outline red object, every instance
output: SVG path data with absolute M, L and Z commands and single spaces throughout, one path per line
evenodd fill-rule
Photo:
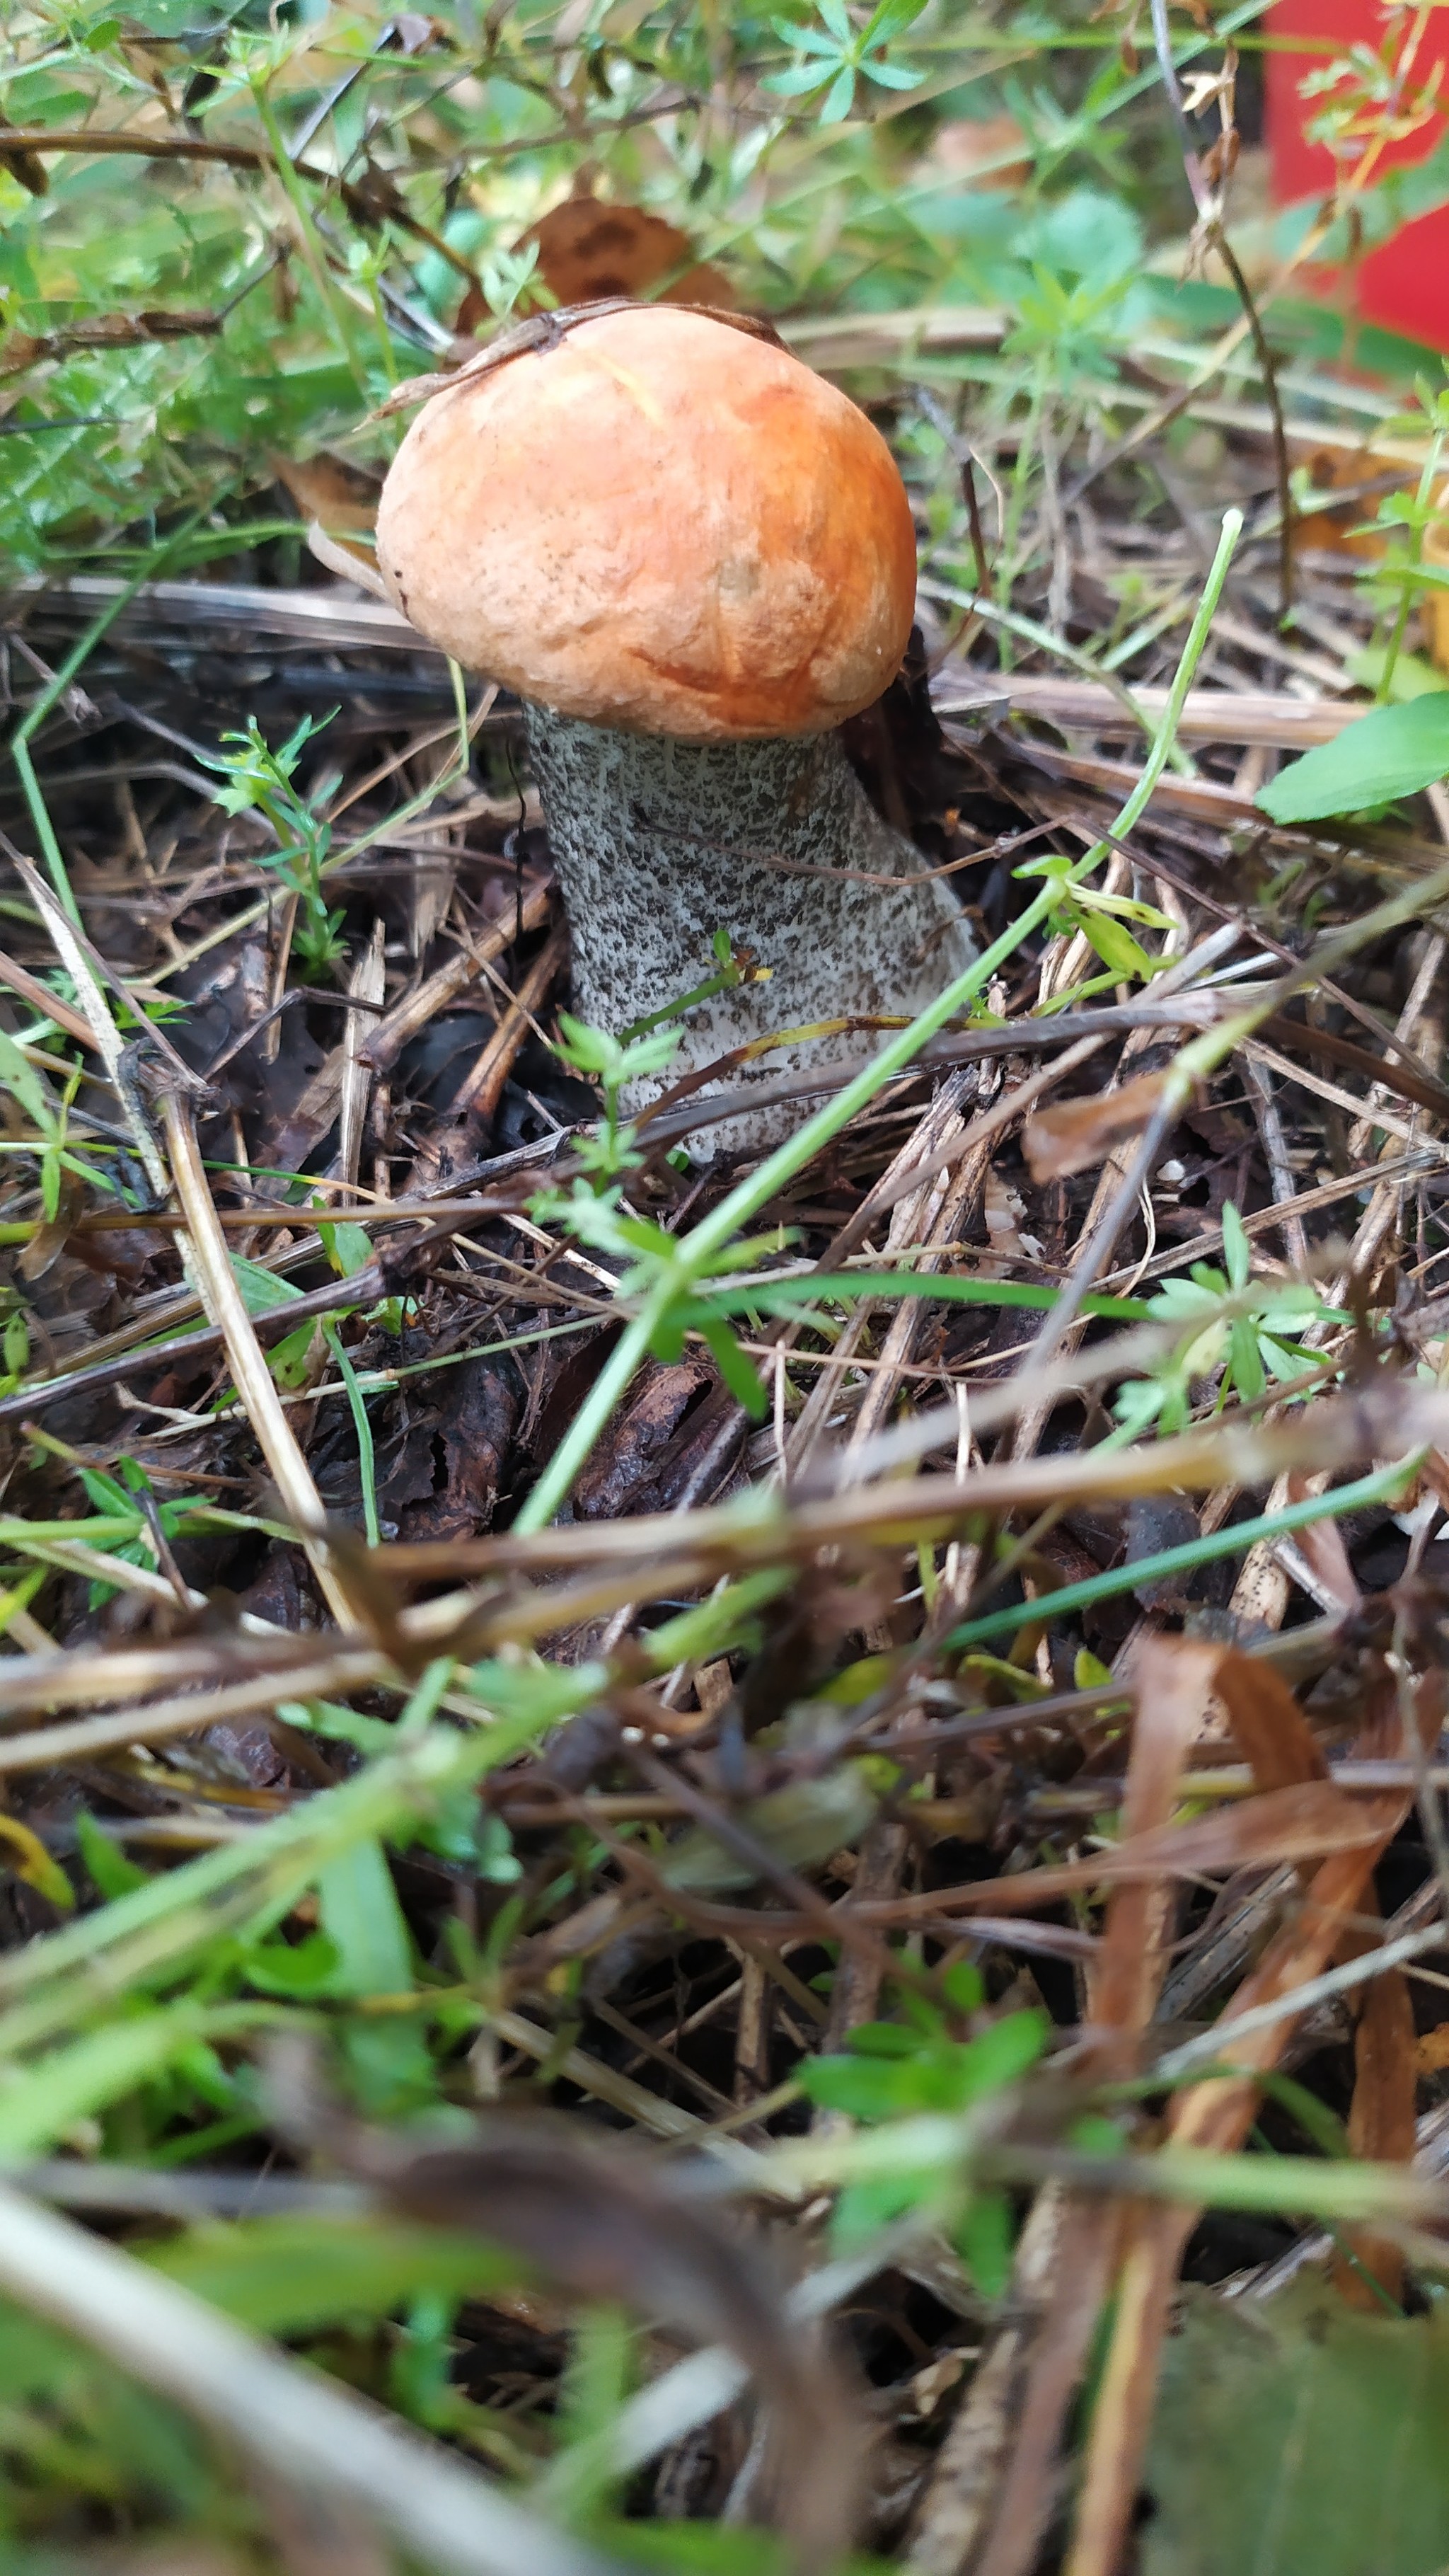
M 1326 147 L 1308 142 L 1305 129 L 1329 101 L 1299 96 L 1301 78 L 1332 60 L 1323 40 L 1346 53 L 1354 43 L 1378 51 L 1387 21 L 1376 0 L 1276 0 L 1267 23 L 1276 48 L 1267 55 L 1267 128 L 1274 198 L 1280 204 L 1325 196 L 1334 184 L 1334 162 Z M 1356 271 L 1354 304 L 1364 320 L 1441 350 L 1449 350 L 1449 206 L 1410 222 L 1389 242 L 1367 254 Z M 1376 164 L 1377 172 L 1423 160 L 1443 138 L 1447 119 L 1440 113 L 1385 150 Z M 1436 63 L 1444 63 L 1443 92 L 1449 103 L 1449 11 L 1435 11 L 1414 66 L 1413 90 L 1426 84 Z

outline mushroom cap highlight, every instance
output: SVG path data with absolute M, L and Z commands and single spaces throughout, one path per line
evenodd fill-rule
M 910 634 L 916 578 L 915 534 L 907 495 L 886 443 L 849 398 L 779 347 L 697 311 L 639 305 L 589 320 L 437 393 L 414 421 L 387 476 L 377 520 L 378 563 L 392 599 L 422 633 L 454 658 L 542 705 L 596 723 L 696 742 L 824 733 L 877 699 L 895 674 Z

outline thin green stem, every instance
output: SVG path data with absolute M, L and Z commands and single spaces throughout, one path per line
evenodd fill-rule
M 953 1650 L 1054 1619 L 1159 1580 L 1244 1551 L 1261 1541 L 1270 1541 L 1315 1522 L 1393 1498 L 1413 1471 L 1416 1459 L 1402 1460 L 1349 1484 L 1131 1562 L 1041 1596 L 1035 1603 L 1004 1608 L 957 1627 L 945 1642 Z
M 295 215 L 307 263 L 320 297 L 337 334 L 345 362 L 365 401 L 371 401 L 371 388 L 355 350 L 342 299 L 336 294 L 310 206 L 287 149 L 264 83 L 253 82 L 253 98 L 273 156 L 278 177 Z
M 1376 699 L 1379 704 L 1389 703 L 1393 677 L 1414 600 L 1415 577 L 1422 567 L 1424 522 L 1439 469 L 1444 437 L 1441 431 L 1435 435 L 1422 469 L 1416 493 L 1416 524 L 1409 530 L 1408 545 L 1409 565 L 1401 580 L 1400 597 L 1386 648 Z
M 355 1369 L 335 1327 L 327 1324 L 324 1328 L 325 1340 L 344 1382 L 357 1440 L 364 1523 L 368 1546 L 380 1546 L 381 1536 L 376 1496 L 374 1444 L 365 1402 Z
M 1120 680 L 1110 661 L 1097 659 L 1041 625 L 1038 621 L 949 582 L 937 581 L 932 594 L 970 611 L 986 624 L 1000 626 L 1096 684 L 1110 689 L 1124 710 L 1138 725 L 1150 744 L 1155 732 L 1153 717 L 1139 705 L 1129 684 Z M 1191 759 L 1174 744 L 1169 755 L 1173 767 L 1183 776 L 1195 777 L 1197 772 Z M 1156 637 L 1143 628 L 1127 642 L 1133 648 Z M 1163 626 L 1181 621 L 1176 609 L 1162 620 Z

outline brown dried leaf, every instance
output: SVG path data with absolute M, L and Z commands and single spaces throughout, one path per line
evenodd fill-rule
M 911 2564 L 933 2576 L 954 2576 L 965 2556 L 956 2546 L 963 2530 L 970 2543 L 990 2511 L 989 2534 L 976 2576 L 1025 2576 L 1035 2561 L 1054 2498 L 1063 2431 L 1116 2263 L 1123 2213 L 1116 2203 L 1091 2208 L 1067 2199 L 1060 2213 L 1060 2255 L 1052 2267 L 1049 2299 L 1034 2336 L 1010 2326 L 987 2365 L 1005 2400 L 999 2423 L 974 2392 L 933 2482 Z M 1143 1647 L 1135 1673 L 1135 1717 L 1123 1811 L 1124 1841 L 1135 1846 L 1169 1827 L 1186 1758 L 1206 1719 L 1220 1650 L 1214 1646 L 1154 1637 Z M 1111 1898 L 1090 1994 L 1091 2018 L 1105 2034 L 1093 2062 L 1102 2075 L 1129 2069 L 1132 2038 L 1148 2026 L 1159 1992 L 1170 1924 L 1171 1892 L 1161 1879 L 1118 1885 Z M 1025 2343 L 1029 2365 L 1003 2380 L 1003 2358 Z M 991 2478 L 1001 2482 L 992 2507 Z
M 980 184 L 994 191 L 1012 191 L 1025 185 L 1031 173 L 1031 146 L 1023 129 L 1015 118 L 1006 113 L 982 119 L 950 119 L 937 130 L 923 169 L 927 177 L 938 174 L 957 186 Z
M 1135 1716 L 1122 1814 L 1124 1846 L 1169 1827 L 1187 1754 L 1204 1726 L 1219 1658 L 1218 1648 L 1176 1639 L 1150 1638 L 1140 1652 L 1134 1675 Z M 1144 2029 L 1152 2017 L 1165 1960 L 1169 1897 L 1164 1884 L 1146 1880 L 1117 1886 L 1111 1898 L 1090 1996 L 1092 2019 L 1105 2030 L 1128 2037 Z
M 48 193 L 48 175 L 44 161 L 35 151 L 21 147 L 13 147 L 0 151 L 0 169 L 4 170 L 33 197 L 42 197 Z
M 40 1223 L 19 1254 L 17 1267 L 24 1281 L 33 1284 L 43 1279 L 56 1264 L 81 1213 L 84 1201 L 84 1184 L 71 1172 L 62 1170 L 56 1216 Z
M 1197 2216 L 1193 2209 L 1140 2211 L 1119 2279 L 1113 2334 L 1097 2399 L 1075 2527 L 1064 2576 L 1114 2576 L 1121 2565 L 1141 2475 L 1179 2263 Z M 1265 2070 L 1276 2063 L 1293 2029 L 1293 2014 L 1233 2039 L 1232 2019 L 1262 2003 L 1277 1999 L 1319 1973 L 1335 1950 L 1342 1921 L 1358 1904 L 1393 1824 L 1366 1851 L 1336 1853 L 1319 1867 L 1300 1913 L 1277 1937 L 1222 2019 L 1223 2053 L 1237 2063 Z M 1194 2086 L 1176 2099 L 1167 2124 L 1170 2143 L 1230 2151 L 1242 2142 L 1259 2097 L 1252 2079 L 1219 2078 Z
M 1284 1790 L 1297 1783 L 1327 1779 L 1327 1764 L 1311 1729 L 1283 1678 L 1266 1662 L 1235 1650 L 1221 1655 L 1215 1677 L 1216 1693 L 1226 1707 L 1236 1740 L 1263 1791 Z
M 733 309 L 737 300 L 729 281 L 713 264 L 696 262 L 690 239 L 672 223 L 629 203 L 606 203 L 589 194 L 572 197 L 550 211 L 520 237 L 517 248 L 538 244 L 538 274 L 561 307 L 619 297 Z M 459 316 L 459 329 L 473 327 Z
M 270 457 L 271 469 L 297 506 L 302 518 L 316 521 L 330 536 L 370 535 L 375 522 L 380 488 L 376 480 L 323 450 L 308 460 L 297 460 L 277 454 Z
M 46 338 L 18 331 L 9 331 L 0 338 L 0 377 L 20 374 L 48 354 L 50 345 Z
M 1341 1528 L 1336 1520 L 1326 1518 L 1303 1525 L 1294 1535 L 1293 1543 L 1316 1577 L 1326 1602 L 1331 1602 L 1347 1612 L 1356 1612 L 1362 1605 L 1362 1593 L 1354 1575 Z M 1313 1490 L 1312 1480 L 1301 1473 L 1290 1473 L 1288 1480 L 1289 1499 L 1297 1504 Z
M 1416 2148 L 1415 2103 L 1418 2067 L 1412 2003 L 1408 1983 L 1401 1969 L 1391 1969 L 1373 1980 L 1364 1992 L 1355 2032 L 1355 2081 L 1348 2123 L 1349 2142 L 1355 2155 L 1372 2161 L 1410 2164 Z M 1335 2263 L 1334 2283 L 1349 2305 L 1370 2314 L 1382 2312 L 1381 2291 L 1396 2302 L 1403 2296 L 1403 2254 L 1395 2242 L 1366 2227 L 1345 2231 L 1346 2250 Z M 1345 1955 L 1362 1954 L 1373 1945 L 1362 1934 L 1344 1946 Z
M 1167 1078 L 1164 1072 L 1143 1075 L 1101 1095 L 1052 1104 L 1031 1118 L 1023 1131 L 1023 1146 L 1033 1179 L 1040 1183 L 1070 1176 L 1100 1163 L 1120 1144 L 1141 1132 L 1161 1101 Z
M 1066 2576 L 1113 2576 L 1122 2562 L 1137 2493 L 1180 2258 L 1196 2219 L 1192 2209 L 1140 2212 L 1118 2283 L 1116 2317 L 1094 2417 Z M 1263 2003 L 1279 2001 L 1321 1972 L 1339 1948 L 1345 1918 L 1359 1910 L 1376 1860 L 1408 1811 L 1408 1793 L 1372 1802 L 1379 1813 L 1375 1840 L 1364 1850 L 1335 1850 L 1316 1870 L 1301 1905 L 1273 1940 L 1219 2022 L 1224 2056 L 1247 2069 L 1266 2070 L 1277 2063 L 1293 2031 L 1294 2013 L 1234 2036 L 1233 2023 Z M 1238 2148 L 1255 2111 L 1259 2091 L 1250 2076 L 1208 2079 L 1176 2097 L 1167 2120 L 1169 2143 L 1228 2152 Z M 1386 1688 L 1356 1748 L 1367 1755 L 1393 1750 L 1399 1734 L 1397 1694 Z M 1420 1690 L 1416 1719 L 1422 1732 L 1437 1734 L 1441 1702 L 1436 1681 Z M 1322 1797 L 1323 1784 L 1309 1781 L 1298 1788 L 1271 1792 L 1251 1803 L 1262 1808 L 1276 1799 Z M 1273 1738 L 1281 1762 L 1286 1739 L 1280 1723 Z
M 450 1390 L 437 1413 L 425 1417 L 400 1454 L 394 1473 L 378 1489 L 383 1508 L 407 1501 L 400 1515 L 401 1534 L 407 1538 L 448 1542 L 484 1531 L 490 1526 L 519 1410 L 520 1397 L 507 1367 L 484 1360 L 467 1363 L 459 1373 L 463 1384 Z M 429 1480 L 419 1490 L 419 1470 Z
M 627 1406 L 575 1483 L 573 1497 L 576 1514 L 583 1520 L 611 1520 L 624 1513 L 649 1507 L 662 1458 L 689 1408 L 712 1381 L 710 1367 L 691 1359 L 674 1364 L 651 1363 L 637 1378 Z
M 1108 2200 L 1095 2205 L 1067 2197 L 1048 2304 L 1030 2344 L 1031 2364 L 1023 2386 L 1018 2380 L 1002 2428 L 1002 2447 L 1009 2445 L 989 2538 L 974 2576 L 1029 2576 L 1059 2492 L 1057 2472 L 1063 2424 L 1087 2365 L 1118 2254 L 1122 2222 L 1121 2205 Z M 933 2561 L 913 2552 L 912 2568 L 923 2572 Z M 1003 2339 L 1020 2345 L 1023 2330 L 1014 2324 Z
M 1313 1781 L 1271 1791 L 1188 1823 L 1149 1830 L 1075 1862 L 1039 1868 L 904 1899 L 888 1910 L 891 1920 L 907 1921 L 913 1913 L 958 1913 L 983 1905 L 993 1911 L 1016 1911 L 1084 1889 L 1170 1875 L 1226 1872 L 1250 1864 L 1307 1860 L 1332 1852 L 1354 1853 L 1381 1844 L 1403 1813 L 1404 1799 L 1396 1793 L 1370 1797 L 1351 1796 L 1327 1782 Z M 877 1919 L 877 1908 L 861 1907 L 861 1920 Z

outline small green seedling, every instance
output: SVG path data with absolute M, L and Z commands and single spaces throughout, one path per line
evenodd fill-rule
M 60 1209 L 64 1176 L 68 1174 L 114 1194 L 117 1185 L 91 1161 L 76 1153 L 68 1139 L 68 1115 L 85 1072 L 81 1064 L 74 1066 L 58 1102 L 44 1076 L 9 1035 L 0 1030 L 0 1087 L 21 1109 L 38 1132 L 34 1137 L 0 1138 L 0 1152 L 34 1155 L 38 1161 L 42 1208 L 46 1224 L 54 1224 Z
M 906 1988 L 901 1992 L 902 2021 L 865 2023 L 850 2034 L 846 2053 L 805 2061 L 798 2070 L 798 2079 L 811 2100 L 873 2127 L 931 2112 L 968 2112 L 1018 2082 L 1037 2064 L 1051 2035 L 1047 2014 L 1036 2006 L 984 2023 L 963 2040 L 951 2025 L 979 2019 L 986 1999 L 980 1971 L 961 1960 L 944 1973 L 945 2011 Z M 905 2156 L 899 2173 L 881 2173 L 847 2184 L 836 2207 L 835 2235 L 848 2246 L 866 2242 L 880 2229 L 940 2195 L 941 2176 Z M 1005 2194 L 992 2187 L 972 2190 L 952 2215 L 955 2242 L 984 2295 L 999 2296 L 1009 2275 L 1012 2250 L 1011 2212 Z
M 844 0 L 817 0 L 818 25 L 805 26 L 786 20 L 774 20 L 774 32 L 797 53 L 797 60 L 789 69 L 765 77 L 762 87 L 782 96 L 809 96 L 824 90 L 820 111 L 820 124 L 842 123 L 851 113 L 860 77 L 892 91 L 918 88 L 927 75 L 885 61 L 885 46 L 912 26 L 923 11 L 927 0 L 881 0 L 862 30 L 854 27 Z
M 321 876 L 331 845 L 331 828 L 293 783 L 304 747 L 330 718 L 306 716 L 280 748 L 271 750 L 252 716 L 245 729 L 222 737 L 237 750 L 222 754 L 213 765 L 223 772 L 226 783 L 214 791 L 216 803 L 228 814 L 259 811 L 276 836 L 277 849 L 262 856 L 262 864 L 272 870 L 299 900 L 293 947 L 306 972 L 315 975 L 331 968 L 345 952 L 340 933 L 344 913 L 327 908 Z
M 1127 1382 L 1112 1406 L 1119 1425 L 1113 1443 L 1135 1439 L 1154 1425 L 1163 1437 L 1185 1430 L 1193 1412 L 1193 1384 L 1221 1371 L 1215 1409 L 1220 1411 L 1234 1393 L 1245 1403 L 1262 1397 L 1270 1379 L 1285 1383 L 1311 1369 L 1319 1355 L 1297 1338 L 1313 1324 L 1349 1321 L 1305 1283 L 1251 1280 L 1251 1246 L 1236 1207 L 1229 1201 L 1222 1212 L 1226 1272 L 1208 1264 L 1195 1264 L 1189 1278 L 1169 1277 L 1148 1304 L 1152 1319 L 1184 1327 L 1184 1337 L 1149 1376 Z

